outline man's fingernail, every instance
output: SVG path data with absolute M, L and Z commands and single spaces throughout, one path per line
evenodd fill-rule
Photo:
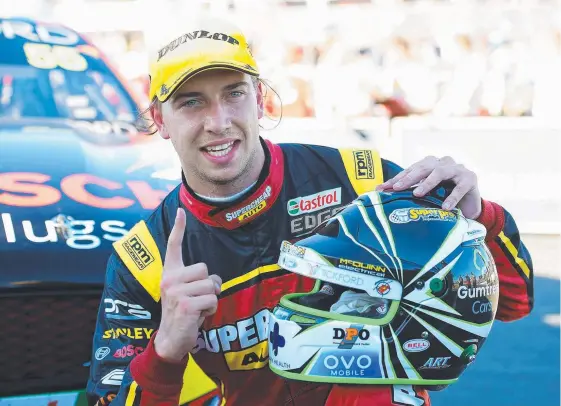
M 220 283 L 216 281 L 215 282 L 216 289 L 220 292 L 221 292 L 221 283 Z
M 415 189 L 414 192 L 415 195 L 420 195 L 422 194 L 424 190 L 423 187 L 419 187 Z
M 446 210 L 449 210 L 451 208 L 451 204 L 447 202 L 443 204 L 443 208 Z

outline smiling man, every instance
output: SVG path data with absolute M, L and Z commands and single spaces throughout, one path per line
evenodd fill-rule
M 498 320 L 512 321 L 530 313 L 533 301 L 531 261 L 512 218 L 500 205 L 481 199 L 474 174 L 449 158 L 428 157 L 405 170 L 381 157 L 375 150 L 333 148 L 296 144 L 276 145 L 260 138 L 258 121 L 263 115 L 263 91 L 258 68 L 242 32 L 225 21 L 204 19 L 155 53 L 150 69 L 151 114 L 160 135 L 172 142 L 181 162 L 183 176 L 181 185 L 171 192 L 149 218 L 137 224 L 125 238 L 114 244 L 115 251 L 109 260 L 105 286 L 93 343 L 91 374 L 87 389 L 90 404 L 107 405 L 244 405 L 430 405 L 426 390 L 410 386 L 341 386 L 281 380 L 268 369 L 267 328 L 269 312 L 287 292 L 309 292 L 314 281 L 280 269 L 277 262 L 282 241 L 300 239 L 356 197 L 373 189 L 403 190 L 421 182 L 415 189 L 416 196 L 423 196 L 445 180 L 455 185 L 443 205 L 444 209 L 460 207 L 466 217 L 476 219 L 488 228 L 487 241 L 496 261 L 501 280 Z M 315 306 L 327 309 L 339 299 L 340 288 L 326 284 L 317 294 L 308 296 Z M 124 353 L 121 349 L 130 346 L 136 350 Z

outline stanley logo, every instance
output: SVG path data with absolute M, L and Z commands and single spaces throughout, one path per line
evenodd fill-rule
M 149 251 L 141 240 L 138 235 L 134 234 L 125 241 L 123 242 L 122 246 L 133 260 L 138 267 L 139 271 L 144 269 L 155 260 L 153 255 Z

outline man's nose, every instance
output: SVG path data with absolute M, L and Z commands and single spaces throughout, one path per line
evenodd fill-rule
M 220 134 L 229 129 L 230 129 L 232 124 L 231 119 L 232 113 L 229 107 L 225 106 L 221 103 L 216 103 L 211 106 L 205 118 L 204 127 L 205 131 Z

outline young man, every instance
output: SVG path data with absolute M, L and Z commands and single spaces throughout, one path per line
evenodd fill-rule
M 135 405 L 305 405 L 430 405 L 426 390 L 409 386 L 339 386 L 281 380 L 268 369 L 266 325 L 269 311 L 285 293 L 311 290 L 313 281 L 282 270 L 276 265 L 282 240 L 297 240 L 358 195 L 376 189 L 403 190 L 421 182 L 414 192 L 420 197 L 447 179 L 456 185 L 444 204 L 445 210 L 458 206 L 467 217 L 480 221 L 488 229 L 487 242 L 493 253 L 500 275 L 500 300 L 497 318 L 508 322 L 529 314 L 533 302 L 531 261 L 510 215 L 498 205 L 481 199 L 474 174 L 449 158 L 428 157 L 405 170 L 381 158 L 375 150 L 351 150 L 292 144 L 277 146 L 260 138 L 258 120 L 263 116 L 263 91 L 257 79 L 259 71 L 240 30 L 220 20 L 203 20 L 160 50 L 151 65 L 151 113 L 160 136 L 171 141 L 182 163 L 183 181 L 146 220 L 137 224 L 126 237 L 114 244 L 115 252 L 110 258 L 94 342 L 91 372 L 87 388 L 90 404 Z M 318 293 L 318 300 L 336 301 L 336 292 L 330 288 Z

